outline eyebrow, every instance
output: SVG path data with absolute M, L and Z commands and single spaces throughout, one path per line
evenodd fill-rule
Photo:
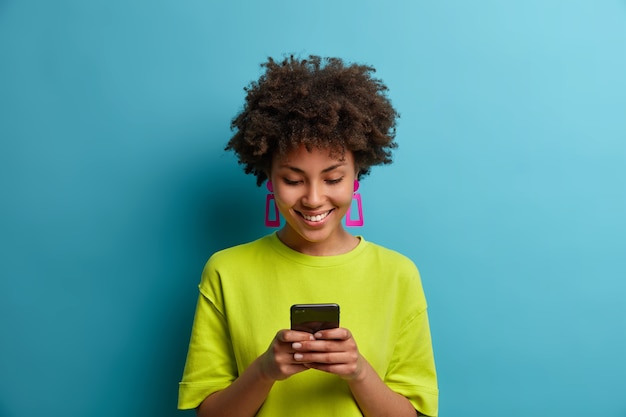
M 321 171 L 322 173 L 326 173 L 346 165 L 345 161 L 337 164 L 330 166 L 326 168 Z M 284 164 L 281 166 L 297 173 L 301 173 L 301 174 L 305 173 L 305 171 L 297 167 L 288 165 L 289 164 Z

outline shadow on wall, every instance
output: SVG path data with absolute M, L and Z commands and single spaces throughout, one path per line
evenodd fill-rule
M 183 245 L 189 246 L 190 252 L 198 255 L 184 262 L 189 262 L 185 277 L 174 291 L 178 296 L 171 304 L 170 313 L 165 322 L 153 323 L 159 333 L 159 339 L 164 340 L 163 349 L 159 354 L 160 359 L 155 361 L 167 364 L 163 374 L 166 380 L 161 389 L 178 382 L 183 372 L 197 296 L 197 284 L 200 278 L 200 272 L 206 261 L 216 251 L 239 244 L 251 241 L 270 232 L 263 224 L 264 206 L 264 193 L 256 188 L 254 177 L 241 175 L 241 167 L 235 163 L 228 167 L 216 169 L 227 177 L 215 176 L 216 168 L 204 168 L 191 182 L 196 184 L 187 193 L 187 207 L 179 210 L 190 214 L 185 221 L 185 229 L 188 234 Z M 159 407 L 155 407 L 148 415 L 172 415 L 162 411 L 169 408 L 170 404 L 161 403 Z M 181 415 L 195 415 L 194 411 L 181 412 Z
M 200 225 L 202 230 L 206 232 L 205 238 L 211 247 L 215 247 L 213 251 L 254 240 L 272 231 L 265 228 L 263 223 L 264 215 L 264 194 L 256 189 L 255 180 L 252 176 L 248 176 L 246 183 L 242 182 L 237 182 L 213 184 L 209 184 L 210 191 L 202 202 L 200 207 L 205 216 L 204 221 Z
M 158 312 L 160 317 L 149 318 L 159 347 L 152 360 L 143 365 L 148 369 L 159 364 L 161 371 L 157 376 L 161 379 L 155 392 L 156 403 L 137 411 L 143 414 L 163 417 L 171 415 L 172 402 L 177 403 L 177 385 L 182 375 L 198 293 L 197 288 L 203 266 L 210 256 L 216 251 L 253 240 L 269 232 L 263 225 L 264 195 L 255 185 L 254 178 L 242 174 L 240 166 L 233 162 L 213 159 L 198 161 L 196 170 L 191 170 L 179 200 L 181 205 L 171 210 L 172 216 L 185 216 L 178 222 L 184 232 L 180 239 L 179 259 L 175 260 L 175 270 L 171 273 L 180 279 L 163 297 L 169 304 L 166 309 Z M 186 411 L 180 415 L 195 415 L 194 411 Z M 172 398 L 172 388 L 175 394 Z
M 253 177 L 244 175 L 240 166 L 229 157 L 200 155 L 190 152 L 189 157 L 159 168 L 159 177 L 149 180 L 159 185 L 153 205 L 160 208 L 159 214 L 147 225 L 157 231 L 156 276 L 147 277 L 142 303 L 136 307 L 132 340 L 123 341 L 127 348 L 116 353 L 114 366 L 105 370 L 104 385 L 100 401 L 109 403 L 108 409 L 101 415 L 150 415 L 156 417 L 195 415 L 194 411 L 176 412 L 178 385 L 183 371 L 198 292 L 197 287 L 204 264 L 215 251 L 255 239 L 269 232 L 263 225 L 264 191 L 256 187 Z

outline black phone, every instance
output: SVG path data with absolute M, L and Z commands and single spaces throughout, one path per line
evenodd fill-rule
M 291 322 L 291 329 L 295 330 L 308 332 L 313 334 L 320 330 L 330 329 L 339 327 L 340 308 L 338 304 L 331 303 L 329 304 L 298 304 L 292 305 L 290 310 Z

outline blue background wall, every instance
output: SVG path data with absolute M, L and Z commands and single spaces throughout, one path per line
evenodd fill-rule
M 201 268 L 212 251 L 263 235 L 264 194 L 222 149 L 230 134 L 229 121 L 242 104 L 244 86 L 259 75 L 259 62 L 286 53 L 333 55 L 376 66 L 402 116 L 398 130 L 399 147 L 394 165 L 375 169 L 362 185 L 366 219 L 365 237 L 409 255 L 420 267 L 428 298 L 440 380 L 442 416 L 626 416 L 626 26 L 626 2 L 617 0 L 431 1 L 269 1 L 32 1 L 0 0 L 0 416 L 169 416 L 194 414 L 175 411 L 177 383 L 182 373 Z

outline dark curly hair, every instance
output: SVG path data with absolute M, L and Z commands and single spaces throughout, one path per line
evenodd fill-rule
M 376 70 L 370 66 L 355 64 L 346 65 L 341 59 L 310 56 L 306 59 L 298 59 L 291 56 L 278 63 L 271 58 L 260 66 L 266 69 L 257 82 L 252 82 L 244 89 L 247 93 L 243 110 L 232 120 L 231 129 L 235 132 L 225 149 L 234 151 L 247 174 L 251 173 L 257 177 L 257 186 L 262 184 L 270 170 L 272 158 L 275 152 L 285 154 L 303 144 L 307 149 L 317 148 L 328 149 L 340 158 L 346 150 L 352 151 L 360 178 L 368 174 L 372 165 L 392 163 L 391 150 L 398 145 L 394 142 L 396 121 L 399 116 L 386 95 L 388 89 L 382 81 L 371 76 Z

